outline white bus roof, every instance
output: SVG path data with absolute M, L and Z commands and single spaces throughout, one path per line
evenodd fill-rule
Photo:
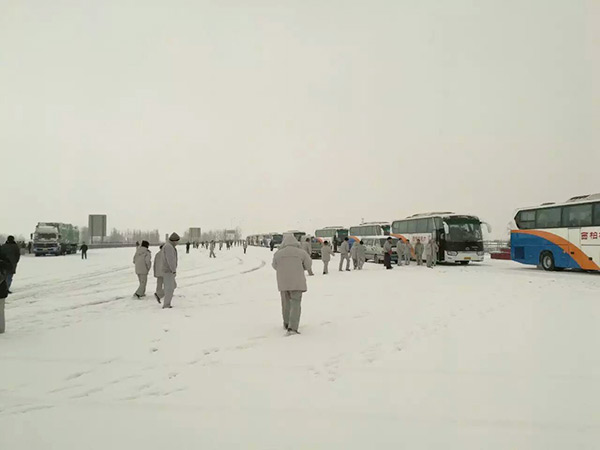
M 335 229 L 346 229 L 346 227 L 340 226 L 326 226 L 328 227 L 319 228 L 318 230 Z
M 421 213 L 412 215 L 402 219 L 395 220 L 395 222 L 402 220 L 420 219 L 424 218 L 441 217 L 479 217 L 473 214 L 463 214 L 452 212 L 433 212 L 429 213 Z
M 383 222 L 364 222 L 355 226 L 372 225 L 389 225 L 390 223 L 391 222 L 387 222 L 381 221 Z
M 596 193 L 598 194 L 584 195 L 572 197 L 565 201 L 557 203 L 553 202 L 545 202 L 539 205 L 532 206 L 519 208 L 518 207 L 517 211 L 524 210 L 544 208 L 549 208 L 568 205 L 575 204 L 580 204 L 587 203 L 596 202 L 600 201 L 600 193 Z

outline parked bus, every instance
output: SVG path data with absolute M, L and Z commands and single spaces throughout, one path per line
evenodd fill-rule
M 477 217 L 472 215 L 461 215 L 451 212 L 434 212 L 423 214 L 416 214 L 402 220 L 392 222 L 392 235 L 405 241 L 409 241 L 413 249 L 411 255 L 415 258 L 414 247 L 419 238 L 424 245 L 433 238 L 438 246 L 437 261 L 453 263 L 468 264 L 472 261 L 481 262 L 484 258 L 483 238 L 481 225 L 485 224 L 489 233 L 492 228 Z
M 519 209 L 514 218 L 517 229 L 511 232 L 511 259 L 522 264 L 539 265 L 546 270 L 559 270 L 570 268 L 596 271 L 600 271 L 600 194 L 573 197 L 562 204 L 546 203 L 539 206 Z
M 315 237 L 322 243 L 326 240 L 332 243 L 335 238 L 339 244 L 343 239 L 349 235 L 349 229 L 339 226 L 332 226 L 330 227 L 326 227 L 315 231 Z
M 350 243 L 352 244 L 357 241 L 359 241 L 363 237 L 370 236 L 368 237 L 381 236 L 390 236 L 390 224 L 387 222 L 365 222 L 357 226 L 353 226 L 349 228 L 349 233 Z
M 271 239 L 274 243 L 275 248 L 278 248 L 282 242 L 283 238 L 283 235 L 278 233 L 272 233 L 271 238 Z
M 349 234 L 349 230 L 341 226 L 330 226 L 315 231 L 315 236 L 318 242 L 322 245 L 326 240 L 331 244 L 333 249 L 337 250 L 337 248 Z

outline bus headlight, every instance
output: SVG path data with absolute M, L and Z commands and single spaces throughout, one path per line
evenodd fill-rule
M 484 256 L 484 251 L 477 251 L 477 255 L 480 256 Z
M 457 256 L 458 252 L 456 251 L 449 251 L 447 252 L 448 256 Z

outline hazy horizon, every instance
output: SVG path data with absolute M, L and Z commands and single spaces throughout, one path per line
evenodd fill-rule
M 0 124 L 5 194 L 0 233 L 29 236 L 38 221 L 59 221 L 86 227 L 88 214 L 107 214 L 109 229 L 160 229 L 160 235 L 197 226 L 207 230 L 240 226 L 245 234 L 301 229 L 310 233 L 326 225 L 354 225 L 362 221 L 391 221 L 424 211 L 453 211 L 477 215 L 494 226 L 492 237 L 502 238 L 516 208 L 600 192 L 599 174 L 600 62 L 600 3 L 592 1 L 376 1 L 367 3 L 342 1 L 201 1 L 143 2 L 107 0 L 100 3 L 86 3 L 0 0 Z

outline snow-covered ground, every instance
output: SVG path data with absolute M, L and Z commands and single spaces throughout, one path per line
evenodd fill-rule
M 192 250 L 188 256 L 180 247 L 179 285 L 172 310 L 162 310 L 150 295 L 146 300 L 131 299 L 137 283 L 131 262 L 133 249 L 91 250 L 87 262 L 75 256 L 22 259 L 7 306 L 7 333 L 0 336 L 0 448 L 12 449 L 343 449 L 598 449 L 600 439 L 600 276 L 581 273 L 549 273 L 503 260 L 465 267 L 440 266 L 433 270 L 413 265 L 388 271 L 369 263 L 363 272 L 321 274 L 321 262 L 315 262 L 317 276 L 309 278 L 309 292 L 304 296 L 300 336 L 284 337 L 270 251 L 251 247 L 245 256 L 240 249 L 219 252 L 217 260 L 210 260 L 205 250 Z

